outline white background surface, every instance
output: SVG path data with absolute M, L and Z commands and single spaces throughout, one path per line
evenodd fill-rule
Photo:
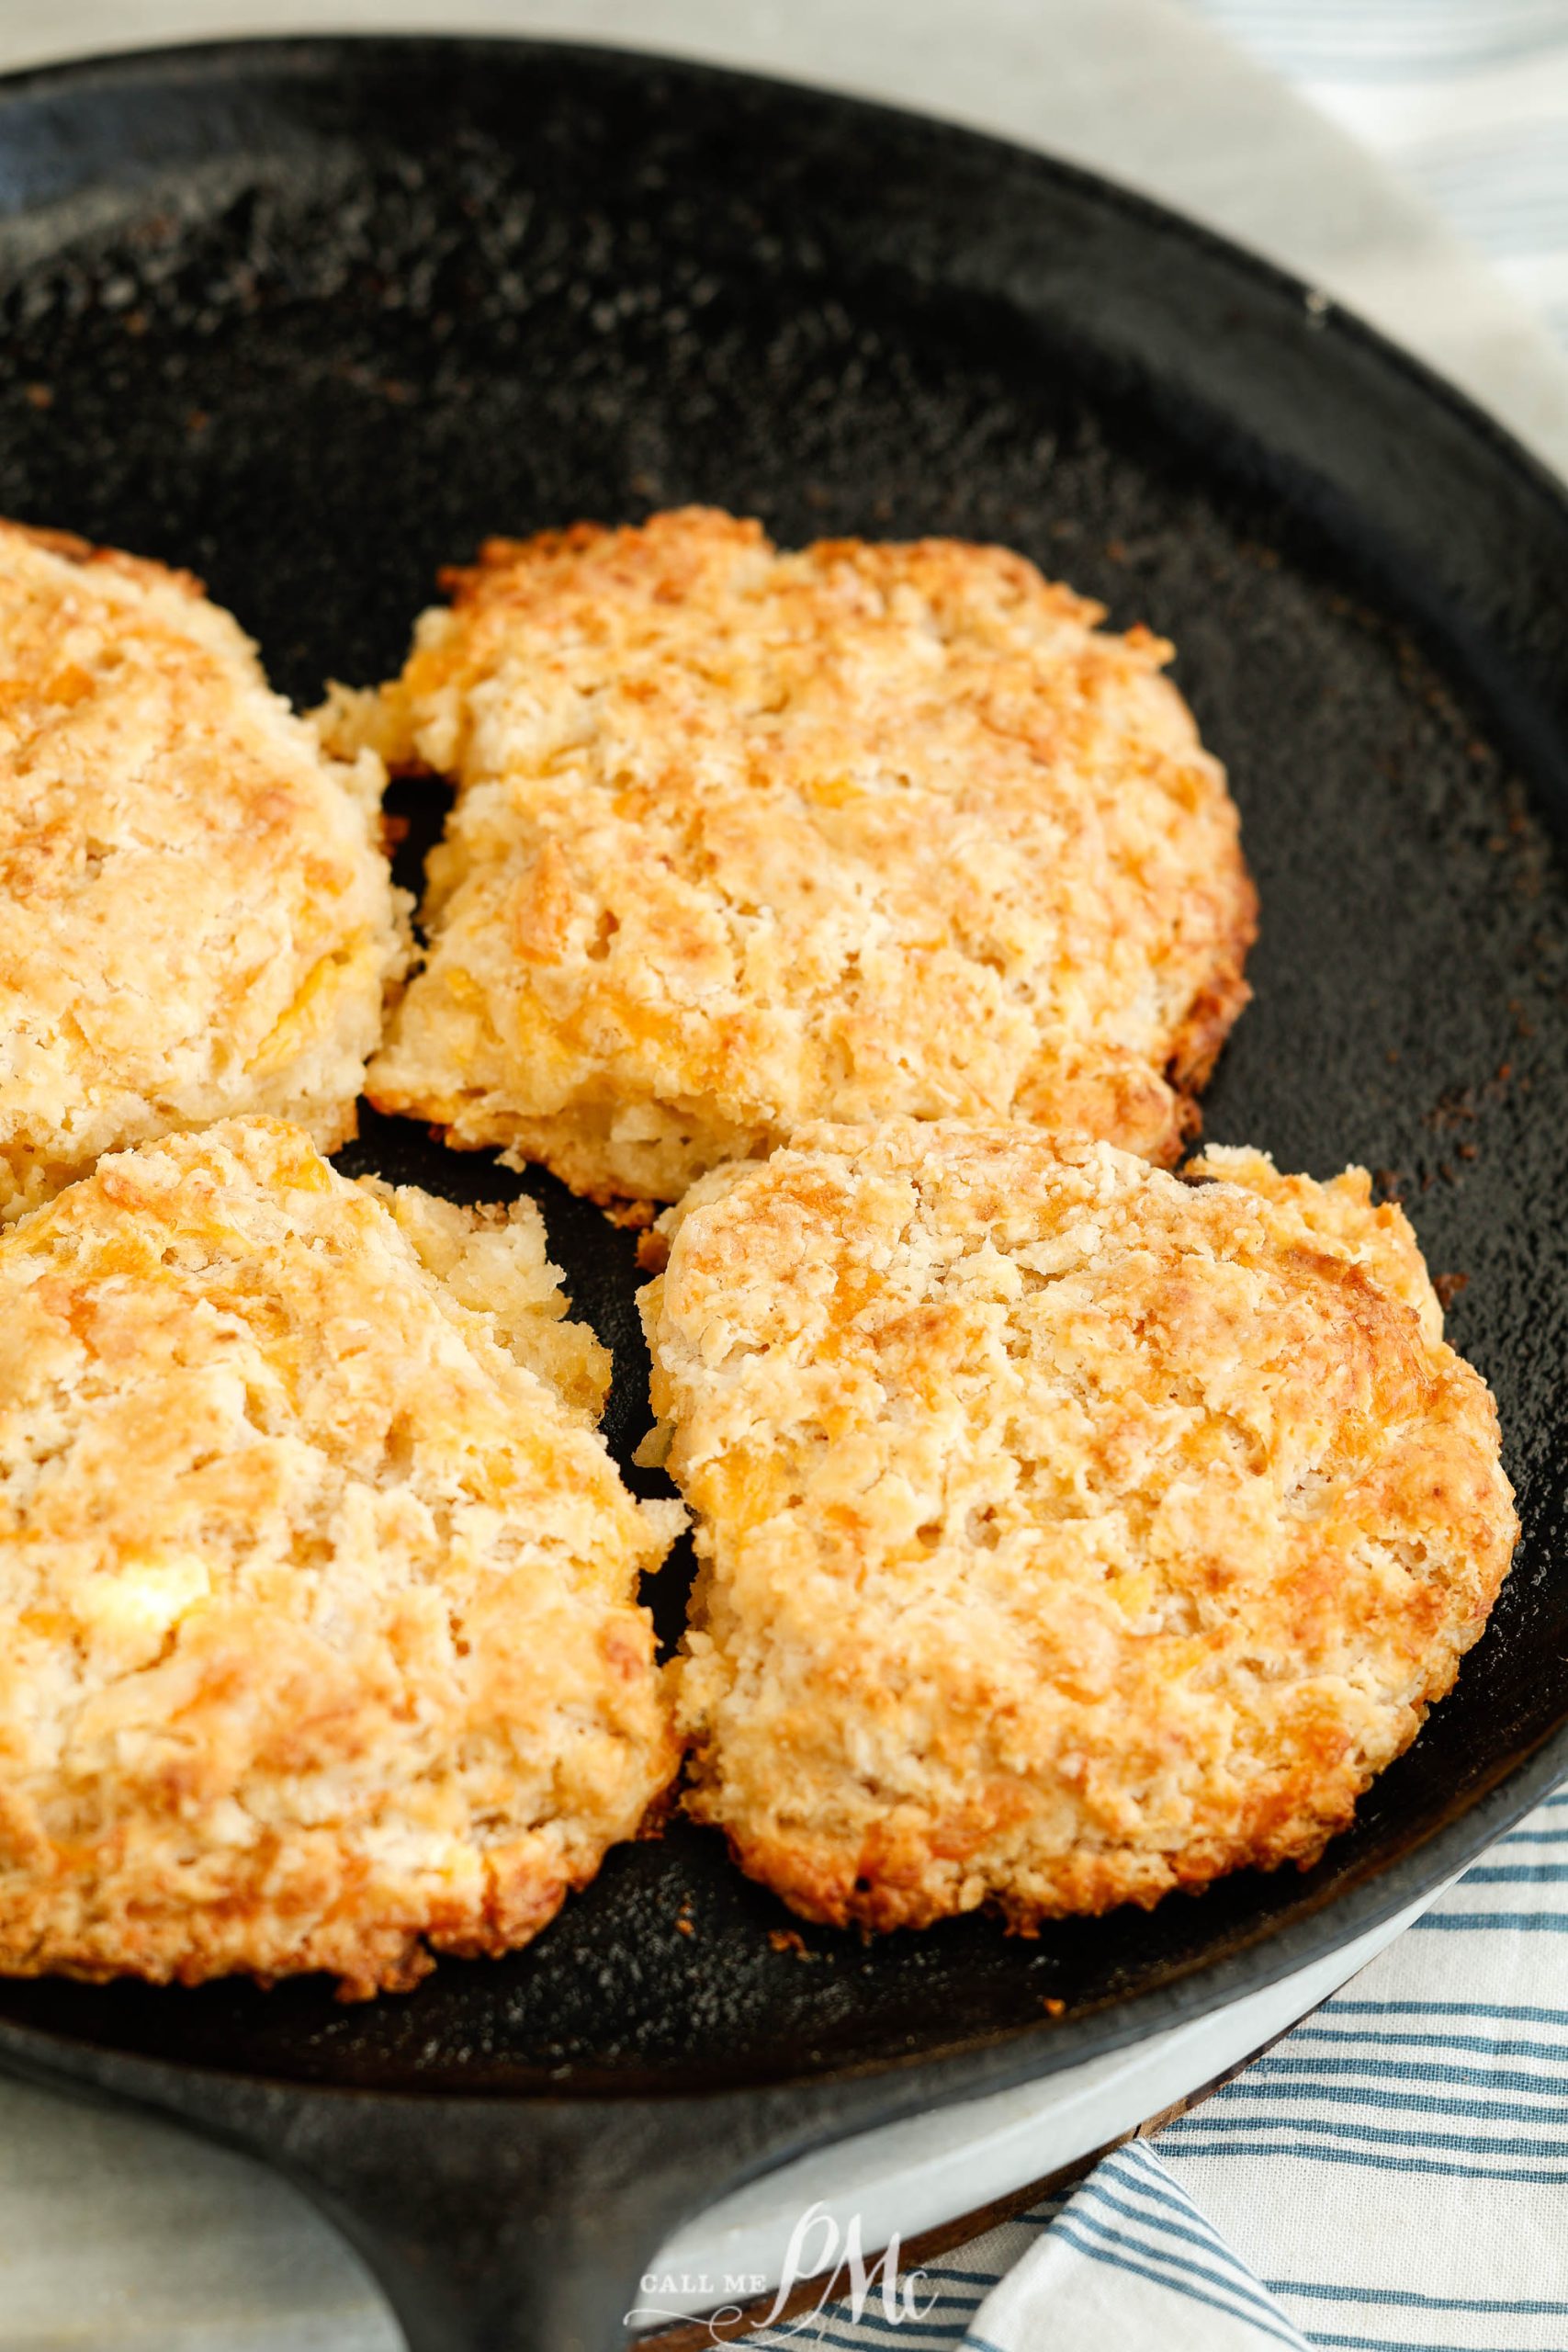
M 1358 149 L 1168 0 L 468 0 L 457 6 L 391 0 L 0 0 L 0 70 L 97 50 L 243 33 L 388 28 L 547 32 L 694 54 L 895 99 L 1050 149 L 1155 195 L 1280 261 L 1380 323 L 1470 390 L 1568 472 L 1568 372 L 1540 329 L 1420 206 Z M 250 2164 L 146 2119 L 101 2112 L 31 2089 L 0 2084 L 0 2352 L 392 2352 L 398 2335 L 354 2259 L 291 2190 Z M 1062 2088 L 1040 2091 L 1041 2130 L 1009 2110 L 1019 2182 L 1042 2171 Z M 1127 2124 L 1141 2102 L 1122 2070 L 1117 2105 L 1079 2116 L 1078 2144 L 1087 2149 Z M 929 2208 L 931 2167 L 906 2130 L 887 2165 L 922 2176 Z M 1179 2094 L 1167 2054 L 1146 2080 L 1145 2113 Z M 1205 2038 L 1189 2061 L 1189 2088 L 1226 2063 Z M 975 2203 L 971 2166 L 953 2162 L 949 2211 Z M 934 2218 L 927 2209 L 904 2218 L 907 2230 Z

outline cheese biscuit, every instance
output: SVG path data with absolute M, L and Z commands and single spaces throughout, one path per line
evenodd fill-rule
M 378 840 L 382 769 L 372 755 L 342 763 L 323 755 L 313 731 L 268 689 L 250 641 L 189 576 L 65 537 L 0 523 L 0 1223 L 90 1170 L 100 1153 L 243 1112 L 291 1117 L 329 1150 L 353 1136 L 365 1060 L 379 1038 L 384 991 L 406 958 L 405 924 Z
M 894 1122 L 875 1130 L 811 1127 L 768 1159 L 711 1173 L 669 1217 L 669 1268 L 644 1294 L 661 1452 L 696 1516 L 700 1573 L 677 1710 L 694 1750 L 693 1811 L 724 1828 L 741 1864 L 809 1918 L 891 1929 L 995 1903 L 1017 1927 L 1196 1888 L 1239 1866 L 1313 1861 L 1373 1778 L 1410 1744 L 1488 1618 L 1517 1534 L 1489 1389 L 1442 1339 L 1440 1312 L 1408 1224 L 1354 1169 L 1326 1183 L 1280 1175 L 1260 1153 L 1214 1149 L 1179 1179 L 1105 1144 L 1011 1126 Z
M 451 778 L 458 797 L 428 871 L 428 950 L 367 1080 L 376 1103 L 442 1126 L 450 1143 L 542 1161 L 591 1198 L 674 1199 L 710 1165 L 767 1149 L 805 1118 L 1008 1116 L 1103 1136 L 1157 1159 L 1171 1159 L 1195 1122 L 1193 1098 L 1248 992 L 1241 972 L 1256 914 L 1226 782 L 1162 668 L 1171 649 L 1145 632 L 1104 633 L 1100 611 L 1004 549 L 935 539 L 903 546 L 841 539 L 780 555 L 755 523 L 691 509 L 614 532 L 588 526 L 487 547 L 477 568 L 449 575 L 453 605 L 424 616 L 402 676 L 378 695 L 339 692 L 321 718 L 328 741 Z
M 594 1428 L 609 1359 L 590 1332 L 568 1321 L 536 1210 L 468 1213 L 412 1191 L 344 1181 L 298 1127 L 242 1120 L 116 1154 L 0 1238 L 0 1973 L 196 1981 L 228 1972 L 333 1971 L 352 1995 L 409 1985 L 440 1951 L 492 1954 L 527 1941 L 643 1818 L 679 1762 L 637 1577 L 658 1565 L 682 1520 L 679 1505 L 634 1503 Z

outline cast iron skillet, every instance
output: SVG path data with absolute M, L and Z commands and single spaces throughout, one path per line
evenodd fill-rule
M 1323 1174 L 1359 1159 L 1407 1198 L 1434 1267 L 1469 1276 L 1452 1330 L 1497 1386 L 1526 1531 L 1511 1583 L 1456 1692 L 1313 1872 L 1239 1876 L 1205 1895 L 1011 1940 L 987 1918 L 875 1944 L 808 1929 L 806 1960 L 769 1940 L 786 1917 L 689 1825 L 621 1852 L 532 1950 L 502 1963 L 446 1963 L 415 1995 L 345 2008 L 321 1980 L 184 1991 L 15 1984 L 0 1998 L 0 2059 L 27 2074 L 144 2101 L 272 2158 L 336 2215 L 387 2289 L 417 2352 L 606 2352 L 660 2235 L 748 2172 L 916 2109 L 1044 2074 L 1201 2013 L 1346 1943 L 1461 1867 L 1568 1766 L 1568 1588 L 1555 1567 L 1563 1502 L 1568 1246 L 1561 1176 L 1568 1119 L 1568 895 L 1549 831 L 1568 806 L 1568 512 L 1556 488 L 1481 415 L 1300 288 L 1148 206 L 1034 156 L 899 114 L 700 69 L 594 51 L 472 40 L 329 40 L 163 53 L 26 76 L 0 92 L 0 509 L 194 566 L 258 635 L 276 679 L 299 697 L 392 669 L 437 569 L 484 535 L 703 498 L 762 514 L 780 537 L 937 530 L 1006 540 L 1179 642 L 1179 677 L 1234 777 L 1265 909 L 1257 990 L 1209 1100 L 1209 1131 Z M 576 1299 L 618 1351 L 609 1436 L 624 1460 L 647 1419 L 627 1240 L 544 1179 L 534 1183 Z M 516 1189 L 489 1159 L 447 1155 L 411 1125 L 370 1120 L 346 1160 L 481 1199 Z M 416 847 L 439 820 L 430 788 L 400 787 Z M 660 1595 L 667 1628 L 680 1623 L 679 1572 Z

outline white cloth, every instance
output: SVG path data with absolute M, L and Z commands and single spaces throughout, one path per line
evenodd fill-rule
M 1420 192 L 1540 316 L 1561 343 L 1568 344 L 1568 0 L 1192 0 L 1204 17 L 1281 75 Z
M 1241 2075 L 1190 2114 L 1106 2158 L 1080 2187 L 898 2282 L 902 2292 L 827 2300 L 810 2316 L 750 2339 L 773 2352 L 807 2343 L 856 2352 L 1258 2352 L 1276 2346 L 1347 2347 L 1347 2352 L 1563 2352 L 1568 2327 L 1568 1793 L 1555 1795 L 1460 1881 L 1415 1928 Z

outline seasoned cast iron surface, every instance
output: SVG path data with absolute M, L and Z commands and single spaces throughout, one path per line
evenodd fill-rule
M 1178 642 L 1177 677 L 1231 774 L 1264 907 L 1256 991 L 1208 1100 L 1207 1132 L 1323 1175 L 1360 1159 L 1406 1202 L 1435 1271 L 1463 1276 L 1450 1329 L 1497 1387 L 1526 1531 L 1514 1578 L 1458 1690 L 1313 1873 L 1243 1874 L 1206 1894 L 1011 1940 L 988 1918 L 877 1943 L 807 1928 L 801 1953 L 771 1939 L 792 1921 L 690 1826 L 619 1853 L 530 1951 L 499 1964 L 447 1962 L 413 1996 L 344 2008 L 321 1979 L 260 1989 L 6 1986 L 0 2016 L 165 2055 L 302 2079 L 494 2090 L 552 2080 L 583 2088 L 761 2080 L 963 2045 L 1155 1984 L 1295 1917 L 1405 1851 L 1568 1711 L 1568 1596 L 1553 1564 L 1562 1525 L 1568 1254 L 1560 1172 L 1568 1121 L 1568 895 L 1530 797 L 1456 656 L 1409 633 L 1422 583 L 1382 581 L 1349 532 L 1313 526 L 1219 421 L 1177 422 L 1085 335 L 1053 337 L 919 223 L 925 180 L 976 168 L 969 144 L 799 96 L 570 53 L 402 61 L 380 47 L 327 70 L 256 69 L 224 99 L 144 70 L 141 94 L 83 83 L 72 120 L 104 184 L 72 197 L 78 163 L 17 98 L 0 119 L 0 510 L 192 566 L 258 638 L 274 680 L 300 700 L 393 670 L 440 563 L 470 556 L 479 537 L 704 499 L 760 514 L 784 544 L 831 532 L 995 537 Z M 631 1242 L 543 1176 L 530 1178 L 576 1303 L 616 1350 L 609 1440 L 625 1464 L 648 1419 Z M 488 1157 L 449 1155 L 412 1125 L 370 1117 L 344 1162 L 481 1201 L 518 1189 Z M 405 880 L 441 821 L 437 786 L 400 784 Z M 656 1600 L 665 1631 L 678 1630 L 684 1568 L 672 1567 Z M 902 201 L 920 266 L 903 269 L 886 220 Z M 1052 233 L 1050 183 L 1038 175 L 1033 233 Z M 874 251 L 853 232 L 876 209 Z

